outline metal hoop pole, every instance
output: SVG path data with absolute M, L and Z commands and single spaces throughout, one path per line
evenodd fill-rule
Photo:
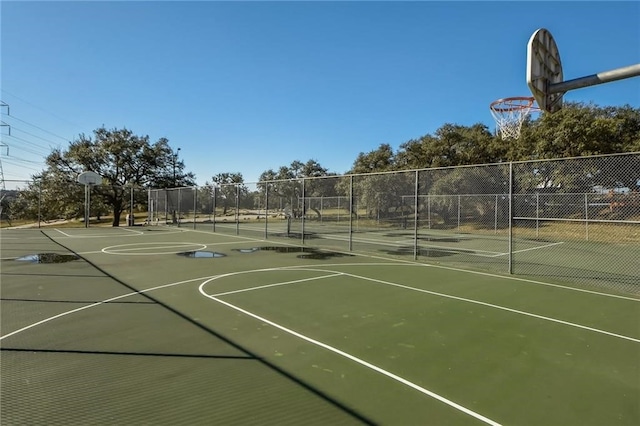
M 548 91 L 550 94 L 565 92 L 576 89 L 615 81 L 632 77 L 640 76 L 640 64 L 636 64 L 603 72 L 583 77 L 556 83 L 549 84 Z

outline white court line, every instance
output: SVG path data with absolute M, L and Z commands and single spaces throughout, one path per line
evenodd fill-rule
M 240 244 L 236 241 L 231 241 L 227 242 L 209 243 L 204 243 L 208 246 L 206 247 L 212 246 L 225 245 L 236 244 Z M 258 240 L 255 242 L 260 242 L 265 240 Z
M 631 297 L 608 293 L 601 292 L 545 282 L 541 281 L 507 275 L 503 275 L 453 267 L 436 264 L 424 263 L 411 260 L 398 259 L 359 252 L 353 252 L 327 248 L 324 250 L 329 250 L 350 255 L 372 259 L 378 259 L 387 261 L 389 265 L 410 265 L 422 267 L 429 267 L 454 271 L 467 274 L 478 275 L 533 284 L 553 287 L 571 291 L 586 293 L 600 296 L 640 302 L 640 299 Z M 269 242 L 269 240 L 238 236 L 229 236 L 252 241 L 261 242 Z M 190 232 L 197 232 L 212 235 L 217 235 L 211 231 L 194 230 L 187 230 Z M 278 244 L 289 246 L 299 247 L 299 244 L 282 242 L 278 242 Z M 286 267 L 289 268 L 295 268 L 299 266 Z M 326 263 L 324 266 L 333 266 Z M 336 265 L 347 265 L 345 264 L 333 264 Z
M 162 285 L 144 290 L 129 293 L 68 311 L 42 320 L 12 332 L 0 337 L 0 341 L 6 338 L 62 317 L 110 302 L 131 296 L 182 284 L 203 280 L 207 280 L 199 288 L 201 294 L 203 285 L 215 279 L 233 275 L 256 272 L 271 271 L 305 268 L 301 264 L 300 266 L 280 268 L 268 268 L 252 271 L 243 271 L 236 273 L 231 273 L 214 276 L 196 278 Z M 442 397 L 436 394 L 377 367 L 334 348 L 330 349 L 327 344 L 327 349 L 331 350 L 333 349 L 343 356 L 344 356 L 383 374 L 432 397 L 475 417 L 494 425 L 499 425 L 497 423 Z M 387 261 L 378 265 L 390 265 L 401 266 L 398 261 L 388 262 L 389 259 L 381 258 Z M 322 269 L 309 269 L 309 270 L 325 272 L 334 272 L 337 274 L 344 274 L 336 271 L 329 271 Z M 407 263 L 414 266 L 431 266 L 415 262 Z M 513 278 L 490 274 L 481 274 L 502 278 L 513 279 Z M 240 309 L 215 298 L 219 303 L 226 304 L 235 309 Z M 355 263 L 350 265 L 365 266 L 368 264 Z M 350 264 L 335 264 L 334 266 L 344 266 Z M 247 315 L 258 317 L 248 312 L 247 311 Z M 324 345 L 322 342 L 316 342 L 320 346 Z M 300 338 L 309 339 L 304 336 L 300 335 Z M 461 269 L 460 272 L 471 272 Z M 206 294 L 205 294 L 205 297 L 214 298 Z M 265 319 L 261 319 L 267 323 L 270 322 Z M 471 301 L 473 302 L 485 304 L 482 302 Z M 278 328 L 280 327 L 275 324 L 271 324 Z M 522 281 L 528 281 L 530 280 L 520 279 Z M 444 295 L 446 297 L 457 297 Z M 531 316 L 540 317 L 535 314 Z M 569 290 L 576 290 L 568 287 Z M 601 295 L 608 296 L 606 293 Z M 636 299 L 629 299 L 636 301 Z
M 418 245 L 427 249 L 431 248 L 444 250 L 454 253 L 466 254 L 481 257 L 498 257 L 508 255 L 508 252 L 499 252 L 492 250 L 487 250 L 471 248 L 454 247 L 425 244 L 423 243 Z M 375 244 L 396 247 L 400 245 L 405 245 L 414 244 L 415 239 L 411 238 L 390 242 L 383 240 L 372 238 L 362 238 L 354 237 L 351 241 L 371 244 Z M 513 251 L 513 253 L 520 253 L 549 247 L 565 243 L 563 242 L 557 242 L 525 249 Z M 322 238 L 325 239 L 340 241 L 349 241 L 349 237 L 331 236 L 322 234 Z M 452 234 L 450 238 L 458 238 L 466 240 L 470 240 L 469 235 L 461 234 Z M 447 234 L 440 237 L 449 237 Z
M 95 251 L 77 252 L 76 254 L 81 256 L 87 254 L 99 254 L 103 253 L 102 250 L 95 250 Z
M 72 237 L 71 235 L 64 232 L 59 229 L 55 228 L 54 227 L 54 231 L 56 231 L 62 234 L 67 237 Z
M 5 241 L 8 240 L 35 240 L 47 240 L 49 239 L 45 236 L 33 237 L 28 237 L 24 238 L 20 237 L 9 237 L 3 236 L 2 235 L 1 240 Z M 4 231 L 0 231 L 0 235 L 2 232 L 6 232 Z
M 229 237 L 246 240 L 257 242 L 266 242 L 269 241 L 263 238 L 262 239 L 253 237 L 248 237 L 237 235 L 223 234 L 215 233 L 217 232 L 189 229 L 185 229 L 185 232 L 189 232 L 202 233 L 210 235 Z M 298 245 L 289 243 L 281 243 L 285 245 L 296 246 Z M 219 243 L 222 244 L 228 244 L 226 243 Z M 228 242 L 231 243 L 236 243 L 234 242 Z
M 301 339 L 355 362 L 374 371 L 392 379 L 420 392 L 464 413 L 492 426 L 501 426 L 499 423 L 484 416 L 450 400 L 434 392 L 420 386 L 410 381 L 355 356 L 341 350 L 285 327 L 267 319 L 210 295 L 203 291 L 203 287 L 208 281 L 200 285 L 199 290 L 202 295 L 235 310 Z
M 405 266 L 410 266 L 430 268 L 443 269 L 468 274 L 485 276 L 499 279 L 516 281 L 531 284 L 554 287 L 566 290 L 620 299 L 637 302 L 640 302 L 640 299 L 632 297 L 578 288 L 523 278 L 470 270 L 440 265 L 424 263 L 413 261 L 398 259 L 391 259 L 386 257 L 359 253 L 336 251 L 342 253 L 351 254 L 357 257 L 363 257 L 373 259 L 385 260 L 387 262 L 381 263 L 346 263 L 324 264 L 325 267 L 344 266 L 381 265 L 396 266 L 400 267 Z M 290 266 L 282 267 L 282 269 L 306 268 L 304 264 L 299 266 Z
M 514 253 L 520 253 L 534 250 L 546 248 L 562 244 L 564 244 L 564 242 L 555 242 L 557 243 L 552 243 L 540 246 L 538 246 L 526 249 L 516 250 L 512 252 Z M 500 253 L 490 257 L 496 257 L 508 255 L 510 253 L 506 252 L 508 253 Z
M 389 265 L 411 265 L 423 267 L 431 267 L 459 272 L 467 274 L 478 275 L 533 284 L 559 288 L 566 290 L 632 301 L 640 302 L 640 299 L 626 296 L 573 287 L 524 278 L 477 271 L 447 266 L 400 259 L 396 259 L 382 256 L 371 255 L 362 253 L 337 250 L 329 248 L 325 250 L 332 250 L 338 252 L 366 258 L 377 259 L 394 262 Z M 268 240 L 234 235 L 222 234 L 223 236 L 245 240 L 256 242 L 271 242 Z M 178 228 L 184 230 L 184 232 L 190 232 L 201 233 L 211 235 L 217 235 L 216 233 L 209 231 L 187 229 L 185 228 Z M 299 247 L 299 244 L 283 242 L 277 242 L 282 245 Z M 215 245 L 232 244 L 236 242 L 227 242 L 223 243 L 218 243 Z
M 0 342 L 4 339 L 28 330 L 35 327 L 65 316 L 101 305 L 128 297 L 141 294 L 160 289 L 187 283 L 199 281 L 212 278 L 212 276 L 202 277 L 166 284 L 143 290 L 132 292 L 117 296 L 64 312 L 44 319 L 4 335 L 0 336 Z
M 141 235 L 145 234 L 141 231 L 133 230 L 126 227 L 118 227 L 120 231 L 121 230 L 129 232 L 134 233 L 137 235 Z
M 307 269 L 311 271 L 345 273 L 323 269 L 314 269 L 309 267 L 318 266 L 315 264 L 303 265 L 281 267 L 267 268 L 256 270 L 249 270 L 195 278 L 161 285 L 147 289 L 128 293 L 58 314 L 29 325 L 4 335 L 0 335 L 0 341 L 6 338 L 61 317 L 106 303 L 128 297 L 182 284 L 205 280 L 209 281 L 229 276 L 249 273 L 288 270 Z M 497 278 L 520 281 L 528 283 L 553 286 L 572 291 L 577 291 L 589 293 L 601 296 L 619 298 L 640 303 L 640 299 L 633 298 L 579 289 L 525 279 L 498 275 L 448 267 L 439 266 L 407 261 L 395 260 L 390 261 L 388 258 L 358 254 L 358 256 L 385 260 L 385 262 L 367 263 L 347 263 L 325 264 L 322 267 L 351 266 L 402 266 L 433 267 L 447 269 L 459 272 L 477 274 Z
M 576 288 L 534 280 L 516 277 L 494 274 L 438 265 L 395 259 L 390 259 L 396 262 L 451 270 L 465 273 L 481 275 L 530 283 L 535 284 L 555 287 L 575 291 L 628 300 L 640 301 L 639 299 L 589 290 Z M 224 236 L 258 242 L 267 242 L 267 240 L 241 236 L 223 234 Z M 176 228 L 186 232 L 191 232 L 202 233 L 210 235 L 216 235 L 211 231 L 197 230 L 182 228 Z M 356 256 L 389 260 L 388 258 L 357 253 L 347 252 Z M 499 253 L 492 255 L 475 254 L 476 256 L 485 257 L 495 257 L 507 255 L 509 253 Z M 526 251 L 561 244 L 561 242 L 548 245 L 526 249 L 516 252 Z M 323 238 L 341 241 L 348 241 L 348 239 L 337 237 L 330 237 L 324 236 Z M 397 247 L 397 244 L 379 242 L 379 244 Z M 297 246 L 296 244 L 290 243 L 279 243 L 284 245 Z M 228 242 L 226 243 L 216 243 L 216 245 L 231 244 L 236 242 Z M 367 239 L 356 240 L 356 242 L 367 242 Z M 55 230 L 71 237 L 58 229 Z M 497 252 L 486 251 L 486 253 L 495 253 Z M 377 242 L 377 240 L 369 240 L 373 242 Z
M 640 344 L 640 339 L 619 334 L 579 324 L 553 318 L 529 312 L 481 301 L 418 288 L 392 282 L 334 270 L 326 269 L 321 269 L 305 266 L 278 267 L 255 270 L 251 270 L 232 272 L 213 277 L 204 282 L 200 285 L 200 289 L 210 282 L 231 276 L 273 271 L 298 270 L 314 272 L 319 272 L 332 273 L 336 275 L 349 276 L 354 278 L 378 283 L 418 292 L 480 305 L 517 314 L 531 317 L 561 324 L 630 341 Z M 356 265 L 360 266 L 373 264 L 335 264 L 322 266 L 351 266 Z M 244 292 L 260 288 L 263 286 L 240 290 Z M 219 296 L 223 294 L 216 294 L 211 297 Z M 274 286 L 278 284 L 272 284 L 267 286 Z M 328 275 L 320 278 L 328 278 Z M 630 299 L 634 301 L 639 301 L 636 299 Z
M 203 250 L 209 247 L 223 245 L 238 244 L 237 240 L 228 242 L 218 243 L 201 243 L 179 242 L 157 242 L 133 243 L 104 247 L 100 252 L 113 255 L 141 255 L 174 254 L 177 252 L 146 253 L 133 253 L 136 251 L 163 249 L 169 248 L 170 249 L 177 248 L 181 246 L 200 246 L 193 250 Z M 122 249 L 121 247 L 129 246 L 152 245 L 156 244 L 169 244 L 166 246 L 141 247 Z
M 419 248 L 425 249 L 427 250 L 432 248 L 459 254 L 464 254 L 481 257 L 488 257 L 493 258 L 508 255 L 508 252 L 498 252 L 491 250 L 486 250 L 473 248 L 453 247 L 419 243 Z M 415 243 L 413 239 L 408 239 L 404 241 L 386 242 L 375 239 L 353 238 L 352 241 L 357 242 L 367 243 L 397 247 L 401 245 L 407 245 Z M 550 247 L 561 244 L 565 242 L 555 242 L 557 243 L 552 243 L 525 249 L 512 251 L 514 253 L 520 253 Z M 331 237 L 323 236 L 322 238 L 341 241 L 348 241 L 348 238 L 342 237 Z
M 523 311 L 489 303 L 471 299 L 446 294 L 417 288 L 405 285 L 363 276 L 347 273 L 343 273 L 343 275 L 387 285 L 405 289 L 452 299 L 485 306 L 518 314 L 574 327 L 622 339 L 640 343 L 640 339 L 614 333 L 574 323 Z
M 435 249 L 446 251 L 459 254 L 463 254 L 481 257 L 494 257 L 504 254 L 501 252 L 469 248 L 463 248 L 444 246 L 419 244 L 419 247 L 424 250 Z M 394 247 L 396 248 L 413 244 L 414 240 L 406 240 L 408 244 L 400 244 L 398 241 L 394 242 L 388 242 L 375 239 L 357 238 L 353 238 L 352 241 L 357 243 L 372 244 Z M 349 241 L 348 237 L 336 237 L 323 235 L 322 238 L 325 239 L 339 241 Z
M 332 274 L 322 276 L 303 279 L 288 281 L 254 287 L 243 289 L 231 291 L 220 293 L 213 295 L 215 297 L 246 292 L 268 288 L 287 285 L 304 282 L 312 281 L 344 275 L 343 273 L 337 272 Z
M 35 327 L 65 316 L 104 304 L 128 297 L 183 284 L 186 284 L 199 281 L 225 277 L 238 274 L 238 273 L 228 273 L 226 274 L 200 277 L 161 285 L 144 290 L 136 291 L 117 296 L 85 306 L 73 309 L 53 316 L 34 323 L 4 335 L 0 335 L 0 342 L 4 339 L 28 330 Z M 267 268 L 258 271 L 272 271 L 281 270 L 281 268 Z M 249 273 L 255 271 L 242 271 L 241 273 Z
M 130 253 L 117 253 L 105 252 L 104 250 L 110 249 L 114 247 L 120 247 L 118 246 L 111 246 L 100 250 L 81 252 L 75 253 L 79 255 L 90 254 L 99 254 L 120 255 L 124 255 L 128 254 L 135 255 L 145 255 L 168 254 L 175 254 L 176 252 L 150 253 L 131 253 L 134 249 L 122 250 Z M 195 244 L 205 246 L 201 249 L 203 250 L 206 248 L 220 245 L 235 244 L 239 244 L 234 241 L 233 242 L 215 243 L 192 243 L 190 244 L 197 245 Z M 149 250 L 159 248 L 168 248 L 166 247 L 155 247 L 151 248 L 140 248 L 136 250 Z M 154 243 L 133 243 L 130 245 L 149 244 L 156 244 Z M 172 244 L 182 244 L 180 243 L 169 243 Z
M 134 251 L 151 250 L 174 249 L 179 250 L 182 246 L 182 250 L 186 249 L 183 247 L 197 247 L 192 250 L 204 250 L 207 246 L 201 243 L 181 242 L 150 242 L 148 243 L 134 243 L 109 246 L 102 249 L 102 252 L 113 255 L 146 255 L 169 254 L 177 253 L 173 251 L 169 252 L 149 253 L 134 253 Z M 141 247 L 123 248 L 129 246 L 140 246 L 143 245 L 149 245 L 152 247 Z M 165 244 L 164 246 L 160 246 L 159 244 Z
M 70 238 L 84 239 L 89 238 L 107 238 L 111 237 L 112 238 L 125 237 L 140 236 L 145 234 L 139 231 L 131 230 L 124 228 L 118 229 L 118 231 L 127 231 L 133 234 L 104 234 L 82 235 L 73 235 L 65 232 L 57 228 L 52 229 Z

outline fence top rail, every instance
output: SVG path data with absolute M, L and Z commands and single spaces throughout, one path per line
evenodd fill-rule
M 408 175 L 423 172 L 429 172 L 464 169 L 495 167 L 507 167 L 510 165 L 528 165 L 526 164 L 554 163 L 568 161 L 583 161 L 606 158 L 640 156 L 640 151 L 577 157 L 557 158 L 543 158 L 510 162 L 502 162 L 466 165 L 414 169 L 400 170 L 395 170 L 367 173 L 351 173 L 338 175 L 333 174 L 324 176 L 302 177 L 298 177 L 287 179 L 280 179 L 234 183 L 216 184 L 214 185 L 210 184 L 181 187 L 187 189 L 211 187 L 236 186 L 262 186 L 270 184 L 287 183 L 302 183 L 316 180 L 362 178 L 389 175 Z M 153 190 L 171 190 L 180 188 L 150 188 Z
M 616 157 L 623 157 L 636 155 L 640 155 L 640 151 L 632 151 L 634 152 L 629 152 L 606 154 L 602 154 L 590 156 L 581 156 L 571 157 L 555 158 L 545 159 L 545 158 L 526 160 L 516 161 L 512 163 L 514 164 L 541 163 L 557 162 L 566 161 L 584 161 L 588 159 L 594 159 Z

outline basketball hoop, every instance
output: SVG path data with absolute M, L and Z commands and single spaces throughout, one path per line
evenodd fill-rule
M 493 116 L 496 121 L 498 131 L 503 139 L 519 139 L 522 125 L 528 115 L 533 111 L 541 111 L 538 107 L 534 106 L 535 100 L 533 97 L 511 97 L 494 101 L 490 105 L 490 109 Z

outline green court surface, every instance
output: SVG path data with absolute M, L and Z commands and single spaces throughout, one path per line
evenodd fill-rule
M 627 291 L 576 287 L 546 280 L 479 272 L 444 265 L 415 262 L 399 249 L 411 245 L 413 235 L 392 234 L 374 242 L 380 249 L 348 252 L 339 234 L 325 240 L 337 245 L 332 250 L 310 238 L 302 247 L 293 239 L 243 235 L 159 226 L 151 227 L 24 230 L 1 231 L 1 425 L 153 424 L 296 425 L 378 424 L 383 425 L 640 425 L 640 295 Z M 504 246 L 464 236 L 448 240 L 424 234 L 421 247 L 491 259 L 504 258 Z M 548 250 L 545 242 L 520 242 L 518 249 L 532 254 L 531 263 Z M 358 245 L 380 237 L 359 234 Z

